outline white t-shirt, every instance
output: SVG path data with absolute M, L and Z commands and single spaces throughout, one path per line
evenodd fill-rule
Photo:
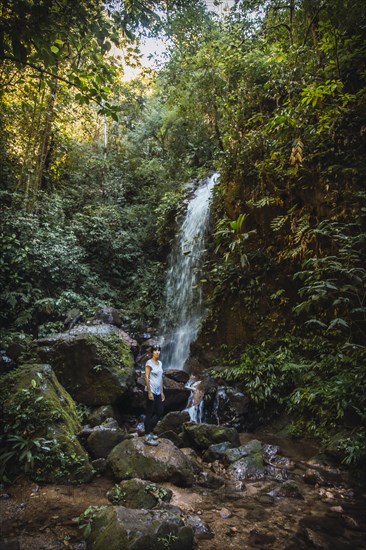
M 150 388 L 152 393 L 156 395 L 160 395 L 161 393 L 162 379 L 163 375 L 162 362 L 159 360 L 157 364 L 151 359 L 147 361 L 145 366 L 149 366 L 151 368 L 150 375 Z M 145 392 L 147 389 L 145 386 Z

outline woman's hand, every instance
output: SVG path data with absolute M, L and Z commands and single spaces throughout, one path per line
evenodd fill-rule
M 150 400 L 154 400 L 154 397 L 152 392 L 150 390 L 148 393 L 148 399 Z
M 163 392 L 161 392 L 161 399 L 163 403 L 165 400 L 165 396 Z

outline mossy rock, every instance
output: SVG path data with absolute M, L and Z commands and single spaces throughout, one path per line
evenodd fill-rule
M 47 348 L 47 355 L 61 383 L 77 402 L 93 407 L 112 404 L 120 401 L 130 388 L 135 384 L 136 378 L 132 354 L 128 343 L 116 332 L 102 332 L 98 333 L 88 332 L 86 327 L 84 332 L 64 333 L 37 343 L 46 347 L 40 348 L 41 356 Z
M 123 441 L 112 450 L 107 459 L 108 463 L 111 468 L 116 479 L 118 480 L 138 478 L 155 482 L 171 482 L 179 486 L 192 486 L 195 474 L 200 470 L 195 462 L 188 457 L 168 439 L 159 439 L 159 444 L 153 447 L 149 446 L 144 443 L 144 438 L 140 437 Z
M 240 481 L 248 479 L 257 480 L 263 479 L 265 475 L 265 468 L 264 466 L 262 452 L 256 452 L 234 462 L 228 467 L 227 472 L 229 476 L 236 480 L 240 480 Z
M 76 436 L 81 427 L 77 415 L 75 402 L 59 382 L 50 365 L 40 364 L 20 365 L 16 370 L 1 378 L 0 383 L 0 398 L 3 403 L 3 416 L 1 427 L 6 451 L 12 454 L 7 464 L 4 464 L 4 474 L 10 478 L 24 471 L 37 481 L 65 483 L 84 482 L 89 481 L 94 473 L 86 452 L 80 444 Z
M 99 510 L 94 514 L 91 523 L 90 533 L 87 539 L 87 550 L 167 550 L 191 550 L 193 546 L 193 530 L 191 526 L 184 525 L 179 508 L 169 506 L 163 510 L 139 510 L 129 509 L 122 506 L 114 506 Z
M 123 481 L 115 485 L 113 489 L 107 495 L 109 499 L 112 503 L 122 505 L 128 508 L 139 509 L 150 509 L 158 507 L 170 501 L 173 493 L 170 489 L 166 489 L 155 483 L 148 481 L 140 480 L 142 479 L 134 479 Z
M 193 447 L 199 451 L 207 450 L 212 444 L 227 442 L 231 443 L 234 447 L 240 445 L 239 434 L 235 428 L 230 428 L 223 426 L 219 426 L 211 424 L 198 424 L 191 422 L 184 424 L 184 431 L 187 436 L 189 441 Z

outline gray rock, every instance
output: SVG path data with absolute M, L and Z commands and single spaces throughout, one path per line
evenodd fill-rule
M 120 428 L 116 427 L 111 427 L 107 425 L 102 425 L 94 428 L 92 433 L 89 436 L 87 440 L 87 447 L 95 458 L 107 458 L 107 457 L 113 448 L 125 439 L 131 437 L 129 434 Z
M 160 435 L 164 434 L 165 431 L 171 431 L 179 432 L 183 430 L 184 423 L 189 422 L 190 418 L 188 411 L 173 411 L 166 414 L 162 420 L 158 423 L 155 429 L 155 432 Z
M 214 534 L 206 522 L 204 522 L 200 516 L 193 515 L 188 516 L 186 521 L 187 525 L 191 526 L 194 532 L 195 538 L 199 540 L 210 539 L 214 538 Z
M 194 476 L 197 471 L 197 465 L 170 441 L 166 439 L 159 439 L 159 444 L 153 447 L 149 446 L 144 443 L 144 437 L 126 440 L 114 448 L 109 455 L 107 461 L 113 472 L 115 477 L 119 480 L 137 478 L 158 482 L 165 481 L 170 481 L 179 486 L 191 486 L 194 480 Z
M 241 458 L 230 464 L 226 472 L 234 479 L 239 481 L 247 479 L 263 479 L 265 474 L 265 469 L 262 452 L 262 446 L 260 442 L 256 440 L 252 440 L 245 445 L 241 447 L 241 452 L 247 454 Z
M 225 442 L 217 444 L 210 445 L 208 449 L 203 453 L 202 458 L 205 462 L 213 462 L 216 460 L 222 460 L 227 450 L 232 448 L 232 444 L 230 442 L 226 441 Z
M 114 413 L 112 405 L 106 405 L 104 406 L 98 407 L 93 410 L 88 414 L 87 419 L 87 423 L 92 427 L 100 425 L 105 421 L 110 418 L 114 418 Z
M 107 493 L 108 499 L 114 504 L 122 505 L 128 508 L 139 509 L 150 509 L 158 507 L 170 501 L 173 493 L 170 489 L 166 489 L 153 482 L 136 479 L 131 479 L 116 484 L 112 490 Z
M 67 332 L 54 335 L 45 339 L 37 341 L 40 355 L 47 355 L 60 381 L 76 401 L 91 406 L 95 406 L 112 404 L 121 399 L 135 382 L 135 373 L 132 356 L 126 333 L 111 325 L 100 325 L 94 326 L 80 325 Z
M 304 498 L 296 482 L 292 481 L 286 481 L 276 486 L 272 489 L 268 493 L 271 497 L 300 499 L 303 500 Z
M 227 442 L 231 443 L 235 447 L 240 445 L 239 434 L 235 428 L 231 428 L 209 424 L 186 423 L 184 426 L 184 430 L 193 448 L 202 451 L 209 448 L 213 444 Z
M 160 510 L 135 510 L 126 508 L 122 506 L 116 506 L 102 509 L 95 514 L 91 526 L 91 531 L 87 541 L 87 550 L 157 550 L 167 548 L 171 550 L 191 550 L 193 546 L 193 531 L 192 527 L 184 524 L 179 509 L 174 507 Z
M 239 430 L 245 426 L 247 414 L 249 409 L 250 399 L 244 394 L 237 389 L 229 386 L 221 386 L 208 394 L 205 398 L 205 405 L 208 412 L 207 421 L 210 422 L 233 427 Z

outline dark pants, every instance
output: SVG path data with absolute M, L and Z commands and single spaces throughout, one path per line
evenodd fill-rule
M 146 405 L 145 428 L 145 433 L 146 435 L 152 432 L 158 421 L 162 418 L 163 414 L 163 404 L 161 395 L 157 395 L 153 394 L 154 399 L 150 401 L 146 392 Z

